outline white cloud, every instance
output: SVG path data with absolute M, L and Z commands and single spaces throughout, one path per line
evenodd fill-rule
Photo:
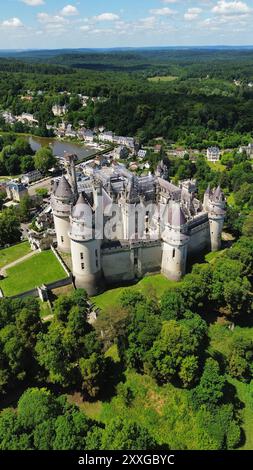
M 175 12 L 175 11 L 167 7 L 163 7 L 165 8 L 155 9 L 150 10 L 150 13 L 154 15 L 161 16 L 169 16 L 174 14 Z
M 87 25 L 84 25 L 80 27 L 80 30 L 83 31 L 89 31 L 90 29 L 91 28 Z
M 185 14 L 184 15 L 185 20 L 190 21 L 192 21 L 196 19 L 202 11 L 202 9 L 200 8 L 189 8 Z
M 217 14 L 226 15 L 234 15 L 238 14 L 240 15 L 244 14 L 248 14 L 251 10 L 248 5 L 244 2 L 240 1 L 233 1 L 219 0 L 216 6 L 213 7 L 212 11 Z
M 23 26 L 23 24 L 19 18 L 15 17 L 14 17 L 12 18 L 11 18 L 2 22 L 1 24 L 3 27 L 14 28 L 19 28 Z
M 60 14 L 64 16 L 75 16 L 79 14 L 79 13 L 76 7 L 72 5 L 69 4 L 67 5 L 61 10 Z
M 35 6 L 43 5 L 45 4 L 44 0 L 20 0 L 27 5 L 37 7 Z
M 113 13 L 103 13 L 93 18 L 97 21 L 115 21 L 120 19 L 118 15 Z
M 38 13 L 37 17 L 40 23 L 47 24 L 63 24 L 67 23 L 67 20 L 61 16 L 59 15 L 50 15 L 46 13 Z
M 136 25 L 136 29 L 145 30 L 149 30 L 154 28 L 156 24 L 156 18 L 153 16 L 149 17 L 148 17 L 140 19 L 138 24 Z

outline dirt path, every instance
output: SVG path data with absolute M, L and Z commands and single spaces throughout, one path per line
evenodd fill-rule
M 11 263 L 10 263 L 2 268 L 1 270 L 0 268 L 0 275 L 5 276 L 6 276 L 6 271 L 10 268 L 11 268 L 16 265 L 28 259 L 38 253 L 39 253 L 39 250 L 34 250 L 36 251 L 33 251 Z

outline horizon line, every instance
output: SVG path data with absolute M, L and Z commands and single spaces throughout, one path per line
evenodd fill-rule
M 0 48 L 0 52 L 13 52 L 36 51 L 44 51 L 65 50 L 104 50 L 127 49 L 175 49 L 208 48 L 253 48 L 253 44 L 247 44 L 243 45 L 235 44 L 224 44 L 196 45 L 182 45 L 148 46 L 122 46 L 100 47 L 57 47 L 35 48 Z

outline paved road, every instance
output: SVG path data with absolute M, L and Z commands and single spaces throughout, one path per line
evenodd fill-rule
M 48 192 L 51 188 L 51 183 L 52 177 L 51 177 L 44 180 L 34 184 L 28 187 L 28 191 L 30 196 L 36 195 L 36 190 L 41 188 L 45 188 L 48 189 Z

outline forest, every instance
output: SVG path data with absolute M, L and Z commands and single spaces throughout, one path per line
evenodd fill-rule
M 53 123 L 52 105 L 59 102 L 69 105 L 67 120 L 75 126 L 82 119 L 87 127 L 103 126 L 119 135 L 133 135 L 146 144 L 151 138 L 162 137 L 169 143 L 177 143 L 199 148 L 204 140 L 209 144 L 216 143 L 226 148 L 235 147 L 235 141 L 250 142 L 253 124 L 253 89 L 250 84 L 253 80 L 253 53 L 252 49 L 234 50 L 173 50 L 151 50 L 91 52 L 64 52 L 56 54 L 30 52 L 17 54 L 15 58 L 1 57 L 0 62 L 0 105 L 5 110 L 9 110 L 15 114 L 26 112 L 34 113 L 39 122 L 41 135 L 46 135 L 46 124 Z M 107 100 L 89 103 L 84 109 L 77 94 L 103 97 Z M 28 90 L 34 92 L 43 91 L 29 102 L 21 98 Z M 67 90 L 72 96 L 66 96 L 59 94 Z M 173 77 L 173 80 L 158 80 L 164 77 Z
M 252 238 L 243 237 L 212 262 L 196 265 L 177 287 L 167 290 L 159 300 L 150 287 L 145 296 L 137 289 L 129 291 L 123 289 L 117 309 L 106 309 L 92 327 L 87 321 L 88 301 L 85 291 L 77 290 L 71 294 L 60 296 L 54 303 L 52 321 L 41 320 L 39 303 L 33 299 L 5 299 L 0 301 L 0 349 L 1 373 L 0 388 L 2 407 L 5 403 L 17 403 L 13 409 L 5 405 L 0 417 L 0 449 L 74 450 L 87 449 L 206 449 L 221 450 L 241 447 L 250 436 L 246 434 L 243 418 L 243 404 L 237 394 L 238 383 L 249 387 L 252 402 L 253 357 L 252 320 L 252 284 L 253 250 Z M 178 397 L 168 418 L 168 392 L 170 397 Z M 224 351 L 217 340 L 220 334 L 224 336 L 223 343 L 229 341 L 229 349 Z M 223 318 L 223 324 L 209 322 L 213 316 Z M 234 323 L 234 335 L 227 327 Z M 173 420 L 181 420 L 179 425 L 172 426 Z M 147 403 L 142 410 L 139 405 L 143 400 Z

